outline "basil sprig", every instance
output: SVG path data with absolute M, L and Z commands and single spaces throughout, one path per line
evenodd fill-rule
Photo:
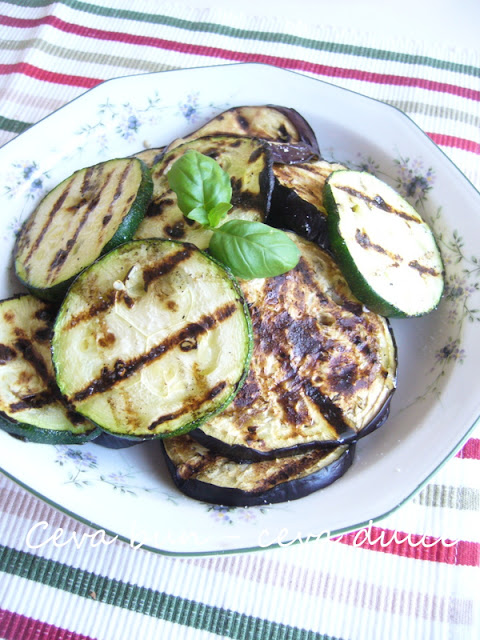
M 174 162 L 167 175 L 170 188 L 176 193 L 178 206 L 185 216 L 196 221 L 213 232 L 208 249 L 213 256 L 228 267 L 236 277 L 247 279 L 272 277 L 286 272 L 295 267 L 299 260 L 300 253 L 294 242 L 282 231 L 262 223 L 238 219 L 232 219 L 220 225 L 231 208 L 232 189 L 229 175 L 220 166 L 215 160 L 196 151 L 189 150 Z
M 178 206 L 184 215 L 206 227 L 216 227 L 231 208 L 232 189 L 229 175 L 211 158 L 193 150 L 189 150 L 174 163 L 168 173 L 168 180 L 170 188 L 176 193 Z

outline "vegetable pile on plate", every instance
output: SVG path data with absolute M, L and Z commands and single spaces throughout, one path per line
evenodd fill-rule
M 241 506 L 293 500 L 324 487 L 341 477 L 352 464 L 356 441 L 385 422 L 396 383 L 396 345 L 387 317 L 409 317 L 431 312 L 439 303 L 443 289 L 443 265 L 433 234 L 417 212 L 390 187 L 373 176 L 323 161 L 314 133 L 303 117 L 291 108 L 268 106 L 231 108 L 188 136 L 164 147 L 82 168 L 50 191 L 22 226 L 15 248 L 15 269 L 20 282 L 30 291 L 0 302 L 0 427 L 29 442 L 78 443 L 92 440 L 115 447 L 159 439 L 172 480 L 185 495 L 212 503 Z

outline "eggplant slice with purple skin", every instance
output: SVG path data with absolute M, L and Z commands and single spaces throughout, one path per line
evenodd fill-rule
M 274 162 L 289 163 L 304 162 L 320 156 L 320 151 L 316 137 L 310 125 L 301 114 L 292 108 L 274 105 L 265 105 L 261 106 L 242 106 L 229 109 L 223 112 L 189 135 L 175 140 L 168 146 L 168 151 L 179 145 L 200 137 L 222 135 L 226 134 L 265 140 L 270 150 Z
M 387 419 L 390 400 L 396 386 L 396 345 L 387 319 L 368 310 L 354 297 L 343 276 L 330 254 L 313 243 L 290 233 L 302 253 L 297 267 L 282 275 L 267 279 L 241 280 L 240 284 L 252 317 L 254 346 L 250 369 L 244 385 L 233 401 L 224 411 L 191 432 L 192 437 L 210 449 L 240 461 L 256 461 L 286 456 L 318 446 L 334 446 L 354 441 L 380 426 Z
M 332 449 L 314 449 L 285 458 L 248 463 L 241 463 L 212 452 L 189 436 L 185 435 L 164 440 L 162 446 L 168 470 L 175 484 L 180 491 L 189 497 L 209 503 L 230 506 L 242 507 L 278 503 L 302 498 L 331 484 L 342 476 L 352 464 L 354 453 L 354 445 L 337 447 Z
M 302 237 L 317 243 L 320 247 L 329 248 L 327 221 L 327 213 L 324 203 L 323 193 L 325 181 L 333 171 L 346 168 L 341 164 L 328 162 L 324 160 L 314 160 L 310 162 L 295 164 L 288 164 L 274 163 L 273 168 L 275 179 L 269 216 L 266 222 L 274 227 L 293 231 Z

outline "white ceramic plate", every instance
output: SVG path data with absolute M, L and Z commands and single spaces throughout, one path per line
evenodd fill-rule
M 160 146 L 194 129 L 224 109 L 237 105 L 271 103 L 293 107 L 303 114 L 315 130 L 324 156 L 357 167 L 366 167 L 404 193 L 434 227 L 446 263 L 446 293 L 439 310 L 425 318 L 392 322 L 399 349 L 398 387 L 387 424 L 358 444 L 355 463 L 345 476 L 326 489 L 301 500 L 272 506 L 230 509 L 215 507 L 183 497 L 169 480 L 156 442 L 114 451 L 91 444 L 80 446 L 53 446 L 22 443 L 0 432 L 0 464 L 5 473 L 45 500 L 97 529 L 161 552 L 176 554 L 214 553 L 263 547 L 272 543 L 357 529 L 386 515 L 414 494 L 460 445 L 480 415 L 478 363 L 480 359 L 478 269 L 480 226 L 480 195 L 452 163 L 411 120 L 395 108 L 326 83 L 269 66 L 245 64 L 141 75 L 113 80 L 100 85 L 26 131 L 0 150 L 1 171 L 0 298 L 21 290 L 12 275 L 11 258 L 15 232 L 41 196 L 76 169 L 110 158 L 128 155 L 148 146 Z

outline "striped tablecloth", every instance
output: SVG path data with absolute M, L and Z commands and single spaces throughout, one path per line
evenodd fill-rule
M 333 639 L 472 639 L 480 637 L 480 433 L 478 427 L 463 447 L 415 498 L 376 526 L 377 543 L 354 544 L 354 533 L 335 540 L 230 556 L 179 558 L 162 556 L 118 541 L 107 547 L 44 546 L 34 551 L 26 546 L 25 536 L 35 522 L 48 521 L 51 527 L 81 534 L 90 530 L 29 494 L 7 478 L 1 479 L 0 568 L 0 638 L 11 640 L 70 640 L 138 638 Z M 480 182 L 480 52 L 334 29 L 280 18 L 259 18 L 150 0 L 132 3 L 98 0 L 95 4 L 78 0 L 34 0 L 24 3 L 12 0 L 0 3 L 0 144 L 5 143 L 48 114 L 104 80 L 128 74 L 247 61 L 265 63 L 301 72 L 393 104 L 406 112 L 437 143 L 479 189 Z M 381 545 L 379 535 L 389 536 L 396 531 L 410 534 L 409 542 Z M 430 546 L 414 542 L 435 540 L 440 537 L 456 544 Z

